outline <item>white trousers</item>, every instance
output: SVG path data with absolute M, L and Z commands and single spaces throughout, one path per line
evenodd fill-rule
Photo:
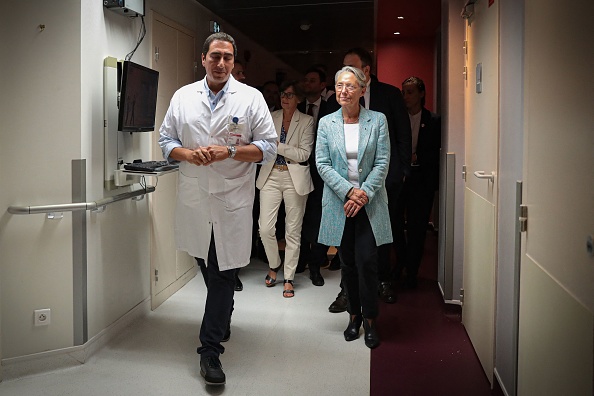
M 259 221 L 260 235 L 269 264 L 269 268 L 278 268 L 281 263 L 276 235 L 276 223 L 281 202 L 284 201 L 286 215 L 285 220 L 285 245 L 284 280 L 293 280 L 298 261 L 300 248 L 302 223 L 307 199 L 307 195 L 299 195 L 295 190 L 292 180 L 288 171 L 283 171 L 273 168 L 260 192 L 260 214 Z

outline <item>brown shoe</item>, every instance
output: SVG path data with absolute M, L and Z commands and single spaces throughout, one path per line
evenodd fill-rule
M 336 299 L 329 307 L 329 312 L 334 313 L 338 313 L 345 312 L 347 308 L 347 298 L 346 291 L 342 290 L 341 290 Z

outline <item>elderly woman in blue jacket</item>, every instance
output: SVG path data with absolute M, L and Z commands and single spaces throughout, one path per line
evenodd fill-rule
M 350 315 L 348 326 L 344 332 L 345 341 L 357 340 L 362 323 L 365 331 L 365 343 L 370 349 L 379 346 L 379 338 L 375 329 L 375 320 L 378 315 L 377 247 L 392 242 L 392 238 L 385 181 L 390 159 L 390 145 L 386 117 L 381 113 L 367 110 L 359 104 L 359 99 L 364 95 L 366 88 L 365 77 L 361 70 L 350 66 L 345 66 L 335 74 L 336 98 L 342 109 L 320 119 L 316 147 L 316 161 L 319 174 L 325 182 L 322 203 L 322 217 L 318 241 L 324 245 L 337 246 L 341 261 L 342 281 L 348 296 L 347 310 Z

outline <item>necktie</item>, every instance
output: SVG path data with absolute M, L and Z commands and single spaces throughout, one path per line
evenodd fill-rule
M 307 115 L 313 116 L 314 115 L 313 111 L 313 107 L 316 105 L 310 103 L 309 105 L 308 103 Z
M 365 100 L 364 96 L 361 96 L 359 100 L 359 102 L 361 106 L 365 107 Z

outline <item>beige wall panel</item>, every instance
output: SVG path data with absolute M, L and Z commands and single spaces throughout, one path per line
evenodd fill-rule
M 593 395 L 594 351 L 593 337 L 594 333 L 594 316 L 580 304 L 558 283 L 533 261 L 527 258 L 522 263 L 521 279 L 522 283 L 520 301 L 520 322 L 518 395 L 524 396 Z
M 495 263 L 494 256 L 495 224 L 495 207 L 482 197 L 466 188 L 465 201 L 465 250 L 464 261 L 464 299 L 462 320 L 485 372 L 488 378 L 492 380 L 494 361 L 494 315 L 495 293 Z

